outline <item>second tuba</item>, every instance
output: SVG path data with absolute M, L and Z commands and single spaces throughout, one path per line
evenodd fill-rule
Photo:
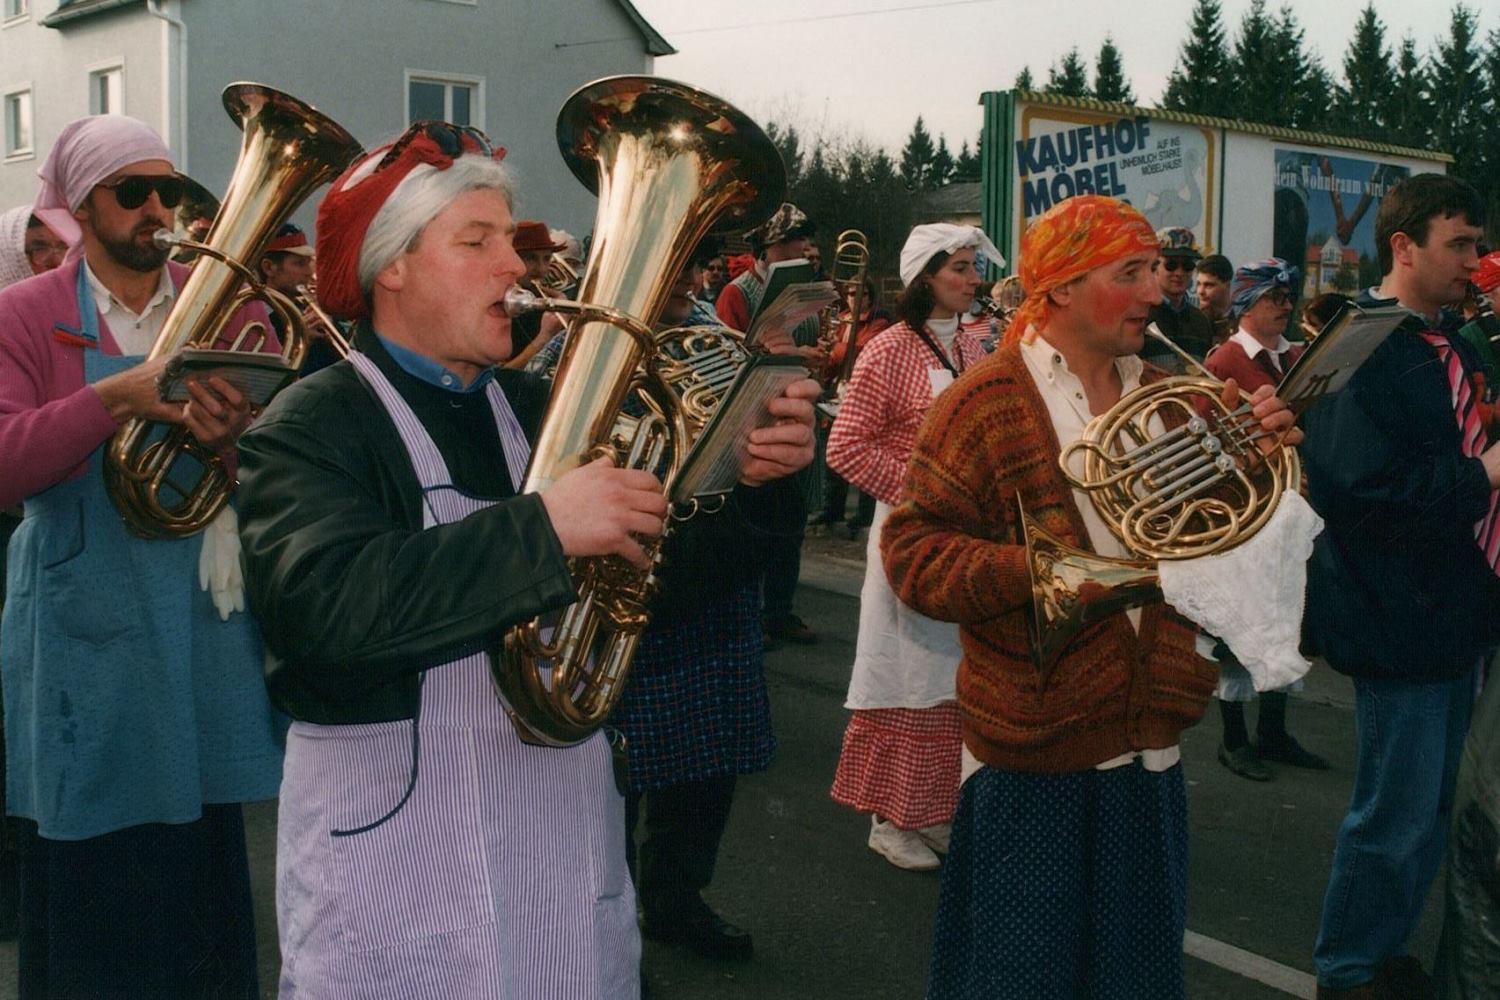
M 162 230 L 158 242 L 187 245 L 200 254 L 147 358 L 168 356 L 184 348 L 213 348 L 235 311 L 252 299 L 261 299 L 286 322 L 288 359 L 295 365 L 305 338 L 297 308 L 284 296 L 262 287 L 252 268 L 278 227 L 315 189 L 337 176 L 362 150 L 358 142 L 336 122 L 294 97 L 260 84 L 236 83 L 223 91 L 224 108 L 244 131 L 239 159 L 218 213 L 204 243 L 179 240 Z M 231 483 L 221 460 L 180 426 L 161 431 L 161 426 L 136 418 L 125 423 L 106 446 L 104 468 L 106 488 L 130 530 L 143 537 L 185 537 L 201 531 L 227 503 Z M 234 349 L 268 337 L 264 324 L 247 324 Z
M 670 496 L 672 476 L 691 444 L 696 421 L 665 386 L 660 368 L 672 359 L 658 354 L 658 339 L 652 329 L 695 245 L 713 228 L 746 230 L 766 218 L 784 198 L 786 172 L 772 142 L 752 120 L 721 99 L 678 83 L 648 76 L 620 76 L 589 83 L 570 97 L 560 112 L 557 129 L 562 154 L 577 178 L 599 196 L 593 245 L 577 294 L 578 303 L 522 490 L 540 492 L 566 472 L 605 453 L 621 464 L 661 471 Z M 591 736 L 617 702 L 658 582 L 652 570 L 639 570 L 621 558 L 573 559 L 573 576 L 580 598 L 551 622 L 533 620 L 510 630 L 493 665 L 496 683 L 521 739 L 538 744 L 567 747 Z M 626 416 L 627 398 L 645 415 Z M 660 559 L 660 542 L 647 551 Z

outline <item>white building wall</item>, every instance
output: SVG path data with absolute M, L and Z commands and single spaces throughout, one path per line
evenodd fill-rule
M 607 74 L 649 72 L 651 60 L 641 36 L 614 0 L 556 0 L 545 5 L 509 0 L 291 0 L 189 0 L 180 5 L 188 28 L 187 94 L 190 173 L 213 191 L 223 191 L 238 153 L 239 134 L 221 107 L 220 92 L 230 82 L 251 79 L 289 92 L 334 118 L 369 148 L 404 129 L 407 73 L 413 70 L 482 80 L 483 103 L 474 122 L 509 150 L 507 160 L 518 181 L 518 217 L 539 217 L 581 235 L 592 227 L 595 200 L 567 171 L 556 149 L 555 118 L 564 99 L 582 83 Z M 311 232 L 318 194 L 293 217 Z
M 9 90 L 12 84 L 29 81 L 33 89 L 34 155 L 0 161 L 0 210 L 34 200 L 37 188 L 36 172 L 59 132 L 67 123 L 90 113 L 89 76 L 92 71 L 116 64 L 122 65 L 122 110 L 164 132 L 162 92 L 162 23 L 148 14 L 143 5 L 123 8 L 52 28 L 42 26 L 41 20 L 56 11 L 57 0 L 31 0 L 30 17 L 0 26 L 0 89 Z

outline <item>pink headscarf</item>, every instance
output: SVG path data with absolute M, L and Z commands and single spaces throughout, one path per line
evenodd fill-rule
M 147 160 L 171 160 L 170 152 L 158 134 L 143 122 L 121 115 L 108 114 L 84 117 L 65 126 L 54 143 L 44 164 L 37 172 L 43 183 L 31 211 L 72 247 L 77 247 L 82 238 L 81 228 L 72 214 L 96 185 L 121 168 Z

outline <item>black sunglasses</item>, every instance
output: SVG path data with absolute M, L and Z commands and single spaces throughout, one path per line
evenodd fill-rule
M 456 158 L 466 153 L 479 153 L 497 160 L 505 155 L 504 147 L 494 147 L 487 136 L 482 131 L 469 126 L 460 126 L 437 120 L 420 120 L 413 123 L 396 141 L 377 164 L 376 171 L 384 169 L 395 161 L 412 141 L 421 136 L 431 139 L 446 156 Z
M 145 204 L 154 189 L 162 206 L 169 209 L 177 207 L 184 197 L 186 185 L 181 177 L 166 175 L 161 176 L 130 175 L 106 184 L 97 185 L 111 191 L 120 207 L 126 210 L 133 210 Z
M 1160 262 L 1161 268 L 1166 271 L 1171 272 L 1182 270 L 1192 270 L 1195 265 L 1192 261 L 1183 259 L 1171 258 L 1162 258 Z

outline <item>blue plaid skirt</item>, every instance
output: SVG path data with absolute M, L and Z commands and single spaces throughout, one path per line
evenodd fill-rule
M 725 775 L 761 772 L 769 766 L 775 747 L 763 661 L 763 643 L 758 585 L 752 583 L 730 594 L 706 602 L 694 618 L 648 627 L 636 652 L 625 689 L 611 721 L 626 736 L 631 788 L 641 792 Z

